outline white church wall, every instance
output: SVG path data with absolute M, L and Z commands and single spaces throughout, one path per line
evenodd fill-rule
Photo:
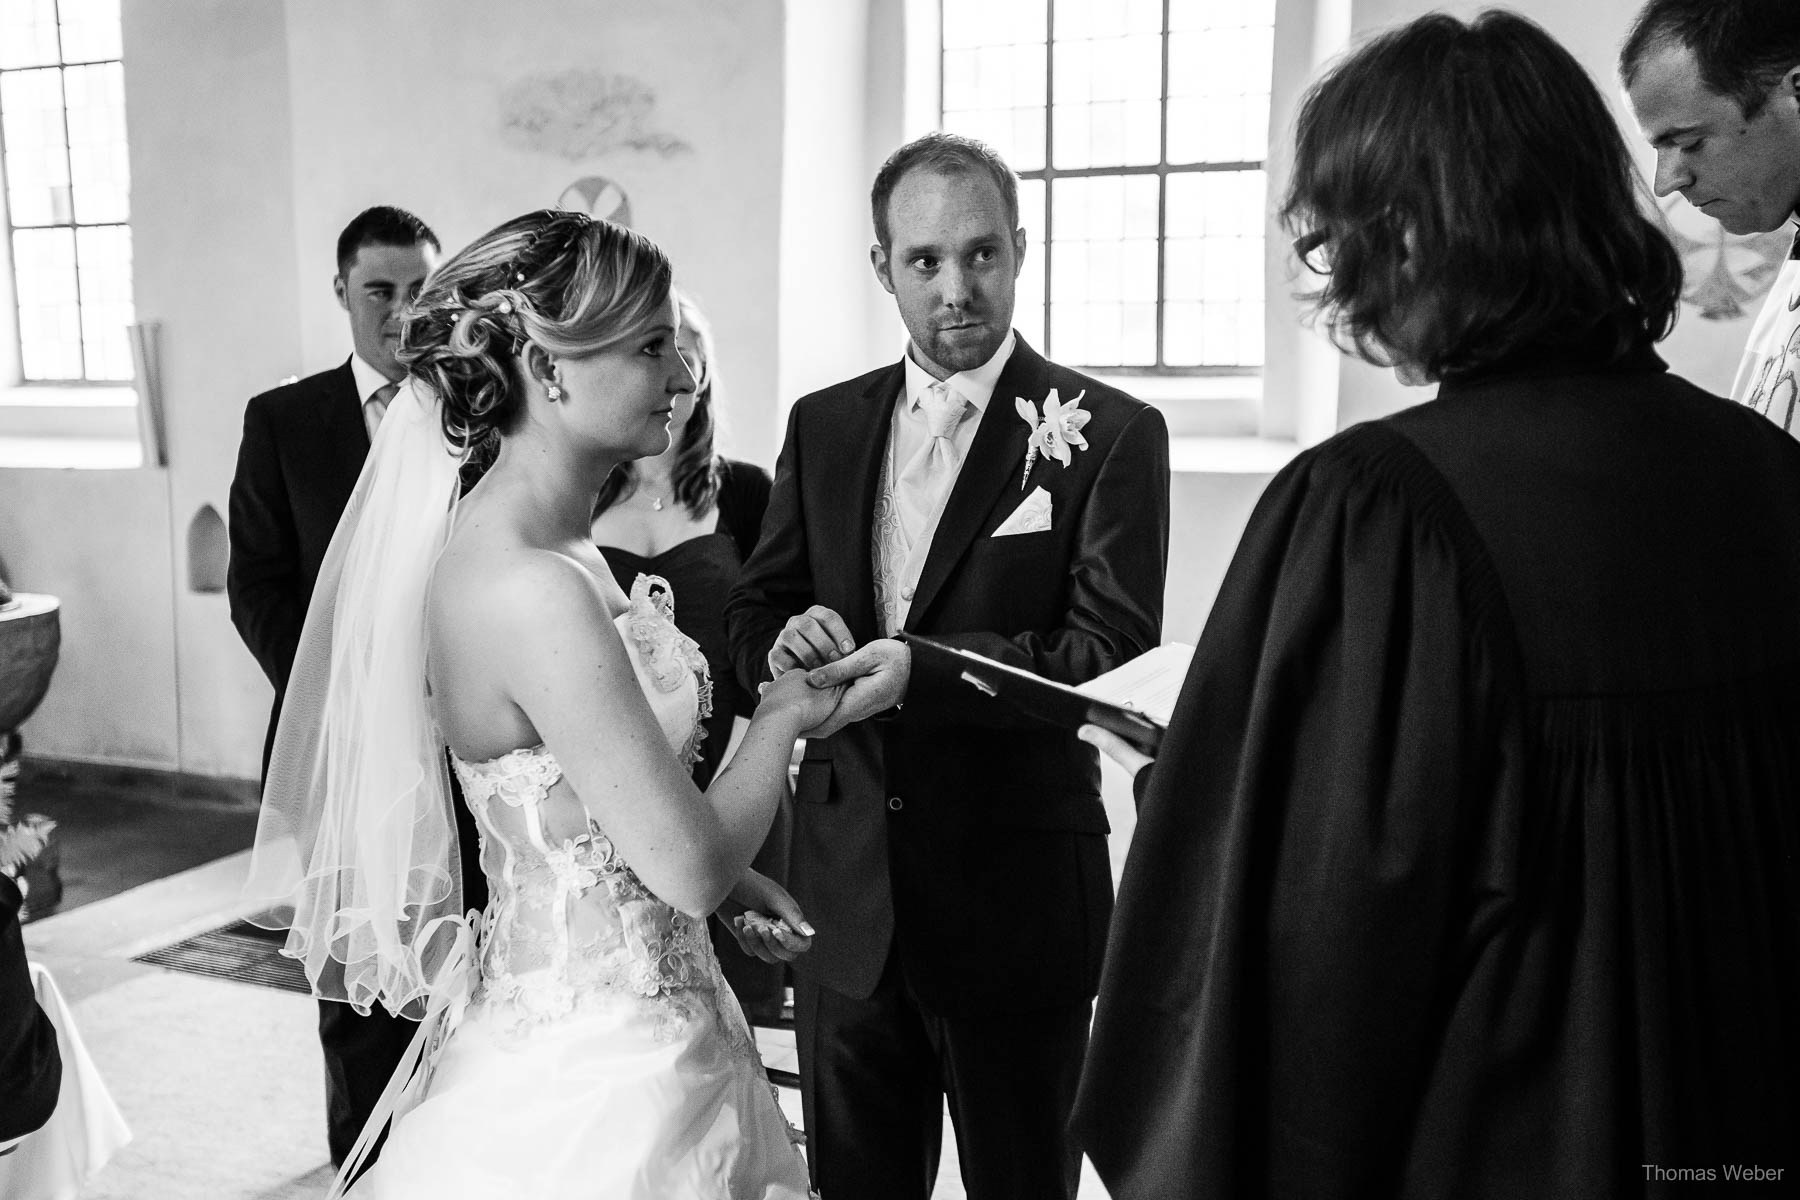
M 452 250 L 508 216 L 555 203 L 571 181 L 599 174 L 626 188 L 636 224 L 670 251 L 680 281 L 700 297 L 715 325 L 728 393 L 727 452 L 772 464 L 779 437 L 775 383 L 783 48 L 780 0 L 658 0 L 519 0 L 502 6 L 463 0 L 396 0 L 376 6 L 346 0 L 124 0 L 125 54 L 138 319 L 160 322 L 170 466 L 113 472 L 0 470 L 0 549 L 19 588 L 57 593 L 64 600 L 64 657 L 46 702 L 24 729 L 32 753 L 253 778 L 272 693 L 230 624 L 224 595 L 188 592 L 187 525 L 203 504 L 225 513 L 246 399 L 287 377 L 332 367 L 350 352 L 348 326 L 330 291 L 336 233 L 361 207 L 386 201 L 418 210 Z M 573 102 L 534 143 L 507 104 L 531 86 Z M 596 96 L 624 121 L 611 138 L 579 125 L 579 104 Z M 644 121 L 606 101 L 631 106 L 653 98 Z

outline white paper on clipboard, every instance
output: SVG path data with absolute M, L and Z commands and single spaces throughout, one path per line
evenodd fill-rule
M 1195 647 L 1181 643 L 1168 643 L 1151 650 L 1115 669 L 1077 686 L 1076 690 L 1094 698 L 1135 710 L 1166 727 L 1170 721 L 1188 671 Z

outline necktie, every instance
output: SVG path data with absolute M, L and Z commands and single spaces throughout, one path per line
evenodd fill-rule
M 376 390 L 364 403 L 365 422 L 370 439 L 372 441 L 390 402 L 399 389 L 399 383 L 389 382 Z
M 956 475 L 961 456 L 951 435 L 966 412 L 966 401 L 950 391 L 942 381 L 932 384 L 920 401 L 920 409 L 927 419 L 928 437 L 902 470 L 895 483 L 895 499 L 902 526 L 909 543 L 914 543 L 921 537 L 932 514 Z

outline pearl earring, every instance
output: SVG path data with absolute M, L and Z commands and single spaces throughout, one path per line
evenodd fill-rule
M 553 403 L 562 401 L 564 395 L 563 390 L 558 383 L 554 382 L 547 383 L 547 397 Z

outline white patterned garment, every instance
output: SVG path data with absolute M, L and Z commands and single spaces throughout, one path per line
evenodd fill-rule
M 491 894 L 479 941 L 479 980 L 465 1013 L 437 1054 L 423 1101 L 399 1118 L 375 1165 L 348 1193 L 355 1198 L 531 1197 L 535 1200 L 805 1200 L 806 1167 L 759 1062 L 752 1036 L 718 969 L 704 923 L 665 905 L 646 888 L 581 805 L 551 754 L 540 745 L 480 763 L 453 762 L 481 833 L 481 861 Z M 697 646 L 674 626 L 666 582 L 642 575 L 633 588 L 630 610 L 617 620 L 641 685 L 674 753 L 696 756 L 698 719 L 710 706 L 705 662 Z
M 1795 436 L 1800 438 L 1800 256 L 1800 238 L 1796 238 L 1795 249 L 1785 261 L 1755 323 L 1732 392 L 1732 398 L 1761 412 Z

